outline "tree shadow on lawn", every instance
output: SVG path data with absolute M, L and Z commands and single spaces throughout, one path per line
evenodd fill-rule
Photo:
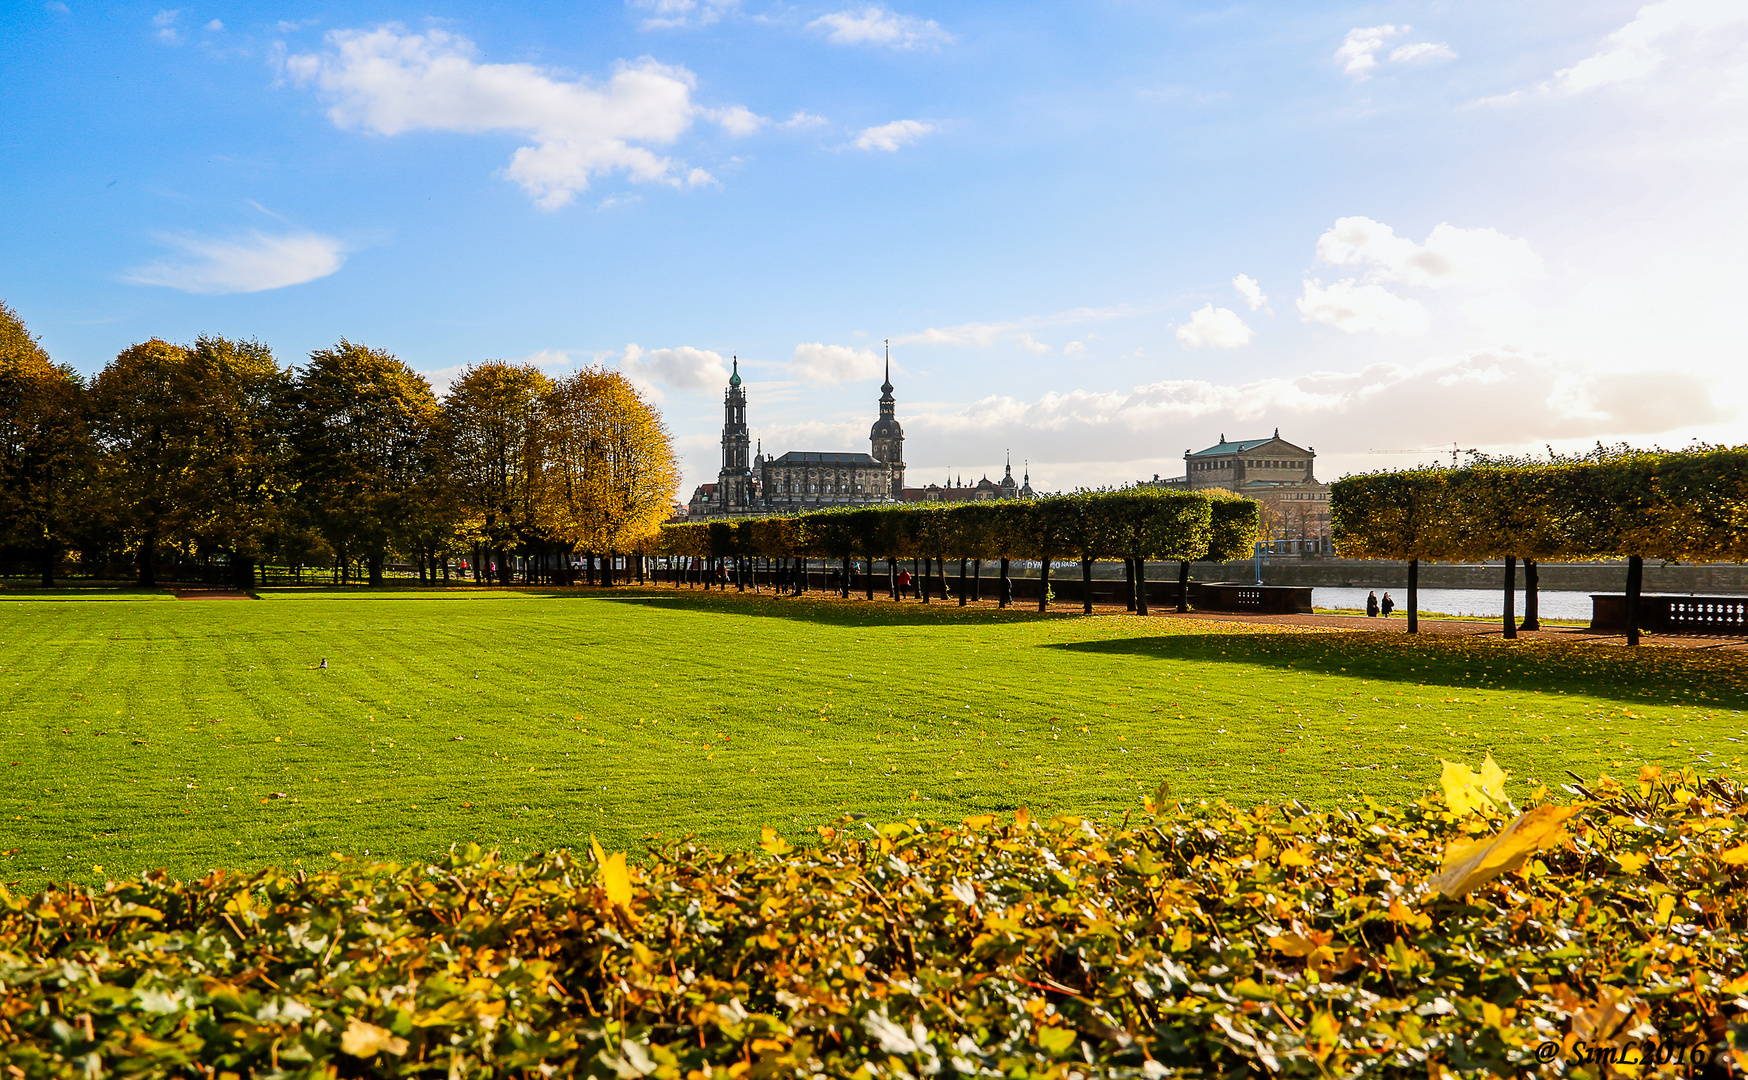
M 800 597 L 748 592 L 631 588 L 622 593 L 611 590 L 589 591 L 581 594 L 591 599 L 630 604 L 646 604 L 670 609 L 792 619 L 833 626 L 893 626 L 997 624 L 1084 617 L 1077 606 L 1072 612 L 1061 608 L 1040 614 L 1032 607 L 1001 610 L 985 606 L 958 607 L 956 598 L 924 604 L 912 599 L 894 603 L 878 590 L 872 603 L 856 592 L 849 600 L 813 591 Z
M 1460 637 L 1425 636 L 1417 639 L 1396 633 L 1285 633 L 1198 633 L 1079 642 L 1043 644 L 1039 647 L 1078 653 L 1131 656 L 1149 659 L 1257 665 L 1320 674 L 1469 689 L 1564 692 L 1631 701 L 1737 710 L 1748 706 L 1748 655 L 1680 649 L 1642 649 L 1560 642 L 1510 642 Z

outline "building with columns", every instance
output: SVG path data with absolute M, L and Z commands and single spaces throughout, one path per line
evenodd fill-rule
M 1278 427 L 1269 438 L 1229 440 L 1222 433 L 1218 443 L 1200 451 L 1184 451 L 1185 476 L 1177 478 L 1154 478 L 1151 485 L 1194 490 L 1219 488 L 1255 499 L 1261 505 L 1261 537 L 1276 542 L 1283 553 L 1314 553 L 1331 551 L 1327 484 L 1317 482 L 1314 474 L 1315 448 L 1301 448 L 1281 438 Z

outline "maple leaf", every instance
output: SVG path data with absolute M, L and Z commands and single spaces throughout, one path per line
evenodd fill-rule
M 1506 803 L 1504 788 L 1505 774 L 1494 761 L 1489 752 L 1485 758 L 1478 776 L 1466 766 L 1442 759 L 1441 785 L 1451 812 L 1459 816 L 1499 807 Z
M 396 1056 L 406 1053 L 409 1044 L 405 1039 L 395 1036 L 388 1030 L 355 1018 L 350 1019 L 348 1026 L 341 1039 L 341 1048 L 344 1053 L 361 1058 L 373 1057 L 385 1051 Z
M 1537 851 L 1558 841 L 1565 821 L 1577 812 L 1577 808 L 1545 805 L 1518 815 L 1496 836 L 1452 844 L 1447 849 L 1439 872 L 1430 881 L 1447 898 L 1455 899 L 1502 874 L 1518 869 Z

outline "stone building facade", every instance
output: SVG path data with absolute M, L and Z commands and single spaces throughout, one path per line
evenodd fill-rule
M 1302 448 L 1281 438 L 1278 427 L 1272 437 L 1228 441 L 1223 433 L 1218 443 L 1201 451 L 1185 451 L 1185 476 L 1161 480 L 1157 475 L 1151 484 L 1193 490 L 1220 488 L 1257 500 L 1261 507 L 1263 538 L 1277 543 L 1277 552 L 1297 554 L 1330 552 L 1331 542 L 1327 484 L 1319 483 L 1314 476 L 1315 448 Z
M 724 401 L 725 417 L 722 435 L 722 463 L 716 483 L 698 485 L 687 507 L 687 520 L 797 512 L 848 506 L 874 505 L 898 501 L 904 490 L 903 429 L 896 417 L 896 405 L 889 364 L 878 405 L 880 414 L 870 430 L 871 453 L 794 451 L 767 458 L 759 446 L 755 452 L 746 418 L 746 394 L 736 358 Z

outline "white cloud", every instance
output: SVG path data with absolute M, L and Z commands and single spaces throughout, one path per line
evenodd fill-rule
M 1457 59 L 1457 54 L 1445 43 L 1420 42 L 1396 47 L 1389 55 L 1389 61 L 1395 63 L 1434 63 Z
M 622 367 L 629 373 L 665 387 L 684 392 L 705 392 L 724 387 L 731 373 L 719 353 L 686 346 L 645 351 L 636 344 L 628 344 L 623 352 Z
M 1426 308 L 1416 300 L 1399 296 L 1376 284 L 1361 284 L 1351 280 L 1342 280 L 1325 287 L 1318 282 L 1305 280 L 1303 295 L 1296 302 L 1303 321 L 1328 323 L 1347 333 L 1371 332 L 1422 333 L 1429 327 Z
M 156 38 L 166 44 L 177 44 L 180 40 L 180 33 L 175 24 L 181 13 L 180 9 L 162 9 L 152 18 L 152 25 L 156 28 Z
M 346 247 L 337 239 L 306 232 L 270 236 L 255 231 L 246 236 L 227 239 L 207 239 L 169 236 L 160 239 L 180 254 L 132 269 L 125 278 L 133 283 L 162 286 L 196 294 L 223 294 L 257 292 L 295 285 L 326 277 L 338 271 L 345 261 Z
M 1737 0 L 1664 0 L 1640 8 L 1633 20 L 1607 38 L 1609 47 L 1555 74 L 1547 88 L 1567 94 L 1581 93 L 1605 86 L 1640 81 L 1665 65 L 1672 48 L 1704 42 L 1726 28 L 1748 23 L 1748 8 Z M 1742 65 L 1739 53 L 1734 66 Z
M 1519 349 L 1497 347 L 1411 364 L 1377 363 L 1355 371 L 1325 371 L 1239 383 L 1187 379 L 1165 380 L 1124 390 L 1051 392 L 1031 401 L 996 395 L 963 406 L 914 407 L 903 417 L 910 442 L 938 462 L 996 460 L 1005 446 L 1037 463 L 1154 461 L 1148 471 L 1179 472 L 1171 467 L 1180 450 L 1209 444 L 1222 432 L 1235 437 L 1264 436 L 1276 426 L 1295 444 L 1320 447 L 1319 477 L 1327 480 L 1349 469 L 1377 466 L 1362 453 L 1366 447 L 1416 446 L 1448 437 L 1461 439 L 1464 446 L 1539 449 L 1541 441 L 1647 438 L 1722 418 L 1702 375 L 1673 372 L 1601 372 Z M 1083 468 L 1055 469 L 1076 484 L 1122 477 L 1090 477 Z M 1351 456 L 1345 465 L 1331 460 L 1331 451 Z
M 954 38 L 933 21 L 899 14 L 880 6 L 870 6 L 859 10 L 846 10 L 822 16 L 807 24 L 808 28 L 826 32 L 828 40 L 835 44 L 852 45 L 868 45 L 904 49 L 931 47 L 953 42 Z
M 880 375 L 882 371 L 882 357 L 866 348 L 858 349 L 847 346 L 818 343 L 797 344 L 788 368 L 794 376 L 814 385 L 825 385 L 863 380 Z
M 906 119 L 864 129 L 855 140 L 854 144 L 858 149 L 869 150 L 877 149 L 892 152 L 937 130 L 935 126 L 921 121 Z
M 754 134 L 762 127 L 771 122 L 768 118 L 760 116 L 743 106 L 737 105 L 725 108 L 705 110 L 705 114 L 728 134 L 736 136 L 746 136 Z
M 1084 353 L 1086 349 L 1084 341 L 1080 340 L 1074 340 L 1067 343 L 1064 347 L 1063 351 L 1065 355 L 1074 355 Z
M 70 14 L 70 8 L 60 0 L 49 0 L 44 5 L 44 10 L 53 14 L 65 15 Z
M 224 23 L 220 20 L 215 18 L 205 24 L 204 29 L 210 32 L 218 32 L 225 29 Z
M 1545 276 L 1542 260 L 1523 238 L 1511 238 L 1491 228 L 1463 229 L 1442 223 L 1433 229 L 1422 245 L 1395 234 L 1390 226 L 1362 216 L 1340 218 L 1318 239 L 1316 251 L 1319 260 L 1333 265 L 1363 265 L 1372 267 L 1369 280 L 1400 281 L 1412 286 L 1503 290 Z
M 1210 303 L 1193 313 L 1189 322 L 1177 328 L 1176 337 L 1181 344 L 1189 348 L 1206 347 L 1224 349 L 1236 348 L 1249 343 L 1255 334 L 1233 310 L 1215 307 Z
M 696 81 L 690 71 L 646 59 L 620 63 L 603 86 L 586 80 L 566 81 L 530 64 L 486 64 L 475 62 L 472 42 L 438 29 L 412 35 L 392 26 L 370 30 L 339 30 L 328 33 L 325 53 L 292 55 L 285 62 L 286 71 L 298 84 L 313 85 L 330 103 L 328 114 L 336 125 L 391 136 L 421 130 L 464 132 L 512 131 L 532 138 L 534 144 L 517 149 L 506 171 L 544 210 L 565 206 L 598 175 L 619 171 L 638 181 L 678 184 L 673 171 L 683 167 L 649 149 L 676 141 L 699 111 L 690 98 Z
M 822 125 L 828 123 L 824 117 L 798 110 L 789 119 L 785 121 L 783 126 L 790 128 L 804 128 Z
M 1234 288 L 1252 311 L 1256 311 L 1267 302 L 1267 298 L 1257 281 L 1244 274 L 1239 274 L 1232 279 L 1232 284 Z
M 1386 25 L 1350 29 L 1334 58 L 1342 64 L 1344 73 L 1359 81 L 1367 80 L 1379 66 L 1377 55 L 1388 39 L 1408 33 L 1412 28 L 1407 25 Z M 1457 54 L 1445 43 L 1419 42 L 1398 46 L 1387 55 L 1390 63 L 1423 64 L 1455 59 Z
M 1343 64 L 1343 72 L 1358 79 L 1368 78 L 1372 69 L 1377 67 L 1376 53 L 1383 47 L 1386 39 L 1406 31 L 1407 27 L 1400 28 L 1389 24 L 1367 28 L 1355 28 L 1349 31 L 1343 43 L 1335 54 L 1335 59 Z
M 1048 345 L 1040 345 L 1032 338 L 1031 330 L 1133 317 L 1152 309 L 1136 309 L 1125 304 L 1102 308 L 1080 308 L 1005 322 L 972 322 L 946 327 L 931 327 L 919 332 L 894 336 L 891 340 L 895 344 L 919 344 L 987 347 L 1003 341 L 1011 342 L 1034 351 L 1048 351 Z
M 651 13 L 639 24 L 644 30 L 686 28 L 713 24 L 719 21 L 724 15 L 738 6 L 740 0 L 628 0 L 629 7 Z

